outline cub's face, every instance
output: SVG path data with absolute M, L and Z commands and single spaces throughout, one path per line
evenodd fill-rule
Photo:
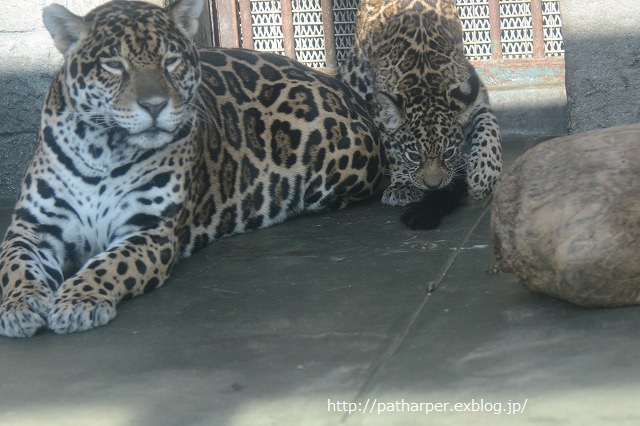
M 460 150 L 459 146 L 462 140 L 462 130 L 459 124 L 454 120 L 450 120 L 445 113 L 440 117 L 432 117 L 428 120 L 411 120 L 392 134 L 398 148 L 398 154 L 401 158 L 412 182 L 418 188 L 424 190 L 432 190 L 441 188 L 450 183 L 456 172 L 456 168 L 460 165 Z
M 413 107 L 405 108 L 403 100 L 395 99 L 385 94 L 377 93 L 376 98 L 378 107 L 374 118 L 381 130 L 381 138 L 393 161 L 397 163 L 415 187 L 424 190 L 432 190 L 444 187 L 452 180 L 462 163 L 462 155 L 459 147 L 463 141 L 463 130 L 456 118 L 455 112 L 433 108 Z
M 97 129 L 116 129 L 125 134 L 127 142 L 144 149 L 160 147 L 172 141 L 182 125 L 194 118 L 195 112 L 194 102 L 200 80 L 200 72 L 198 54 L 180 20 L 169 11 L 148 4 L 132 2 L 107 3 L 82 18 L 56 8 L 50 15 L 56 13 L 47 26 L 65 57 L 64 73 L 67 90 L 77 117 Z M 63 42 L 59 42 L 61 31 L 75 26 L 75 31 Z M 47 15 L 45 10 L 45 24 L 47 24 Z

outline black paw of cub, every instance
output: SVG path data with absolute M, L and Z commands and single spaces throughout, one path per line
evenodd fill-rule
M 407 205 L 404 210 L 401 216 L 402 222 L 410 228 L 414 230 L 422 229 L 429 230 L 438 228 L 442 221 L 443 217 L 451 213 L 464 202 L 467 192 L 466 175 L 461 175 L 454 178 L 450 184 L 443 188 L 427 192 L 425 194 L 421 201 Z

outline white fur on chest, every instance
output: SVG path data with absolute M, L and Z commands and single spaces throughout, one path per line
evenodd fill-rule
M 45 142 L 37 152 L 36 163 L 46 164 L 46 173 L 32 173 L 34 182 L 30 194 L 21 198 L 20 203 L 34 213 L 40 223 L 60 227 L 62 239 L 73 252 L 73 259 L 81 264 L 91 257 L 109 248 L 143 226 L 138 218 L 161 217 L 168 207 L 181 204 L 184 200 L 183 185 L 184 173 L 179 173 L 168 159 L 169 147 L 160 150 L 146 151 L 128 147 L 124 143 L 114 149 L 109 149 L 106 139 L 99 134 L 83 138 L 73 137 L 55 141 L 58 147 L 53 148 Z M 96 149 L 103 150 L 99 157 L 93 154 Z M 53 191 L 42 191 L 40 187 L 47 187 Z

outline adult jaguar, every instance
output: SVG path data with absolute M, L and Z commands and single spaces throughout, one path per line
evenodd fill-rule
M 392 205 L 404 205 L 421 200 L 425 192 L 443 188 L 452 182 L 456 175 L 465 174 L 468 193 L 473 199 L 481 199 L 491 194 L 500 176 L 502 162 L 499 128 L 488 99 L 486 90 L 472 66 L 464 56 L 461 24 L 452 0 L 361 0 L 357 15 L 355 42 L 340 70 L 341 78 L 375 107 L 374 119 L 381 132 L 381 139 L 385 149 L 390 182 L 383 195 L 383 202 Z M 462 145 L 468 139 L 471 152 L 463 154 Z M 463 130 L 468 124 L 471 128 L 468 136 Z
M 191 42 L 203 4 L 203 0 L 181 0 L 166 9 L 142 2 L 114 1 L 101 6 L 80 18 L 58 4 L 44 8 L 44 22 L 65 59 L 46 96 L 35 155 L 26 173 L 12 221 L 0 249 L 0 276 L 1 282 L 0 333 L 6 336 L 29 336 L 46 327 L 59 334 L 103 326 L 116 315 L 115 305 L 122 299 L 140 295 L 163 284 L 176 260 L 187 256 L 215 239 L 275 224 L 303 211 L 314 212 L 337 208 L 371 195 L 380 180 L 381 167 L 375 129 L 360 99 L 344 84 L 281 56 L 241 50 L 210 49 L 198 51 Z

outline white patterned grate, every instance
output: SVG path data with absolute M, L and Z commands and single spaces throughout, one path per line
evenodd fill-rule
M 531 10 L 531 0 L 499 0 L 499 28 L 502 57 L 506 59 L 529 58 L 534 57 L 533 44 L 534 31 Z M 325 67 L 325 47 L 321 8 L 321 0 L 292 0 L 294 40 L 297 59 L 311 67 Z M 470 60 L 492 60 L 492 50 L 490 10 L 490 0 L 454 0 L 462 22 L 465 53 Z M 280 1 L 266 0 L 251 0 L 252 31 L 255 49 L 284 54 L 283 34 Z M 336 55 L 339 62 L 343 60 L 353 40 L 358 0 L 333 0 L 333 8 Z M 564 56 L 562 32 L 562 25 L 559 10 L 559 0 L 541 0 L 543 38 L 545 57 Z

